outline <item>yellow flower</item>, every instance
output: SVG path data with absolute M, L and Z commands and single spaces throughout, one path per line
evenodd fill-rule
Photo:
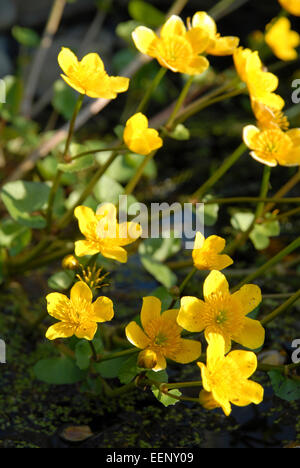
M 200 270 L 222 270 L 232 264 L 233 260 L 227 255 L 221 253 L 225 247 L 225 240 L 222 238 L 214 235 L 209 237 L 205 239 L 201 232 L 197 232 L 193 251 L 192 255 L 195 267 Z
M 300 129 L 292 129 L 285 132 L 280 129 L 281 128 L 260 129 L 253 125 L 249 125 L 244 128 L 243 137 L 245 143 L 251 150 L 250 155 L 256 160 L 271 167 L 275 167 L 278 164 L 282 166 L 296 166 L 300 165 Z
M 273 109 L 280 110 L 284 107 L 285 103 L 281 96 L 274 93 L 278 86 L 279 82 L 278 78 L 273 74 L 265 70 L 257 51 L 253 51 L 239 47 L 234 52 L 233 56 L 236 69 L 242 81 L 246 83 L 250 94 L 250 98 L 255 100 Z
M 291 23 L 288 18 L 283 17 L 278 19 L 275 23 L 272 23 L 268 26 L 267 26 L 265 38 L 266 42 L 272 50 L 275 55 L 280 59 L 284 61 L 289 61 L 297 59 L 298 55 L 297 51 L 295 50 L 300 44 L 300 38 L 299 34 L 295 31 L 291 31 Z
M 46 337 L 50 340 L 54 340 L 58 338 L 67 338 L 74 335 L 80 339 L 84 338 L 88 340 L 92 340 L 97 330 L 97 323 L 109 321 L 113 318 L 114 314 L 113 305 L 112 301 L 106 297 L 100 297 L 92 304 L 92 292 L 86 283 L 79 281 L 71 288 L 70 298 L 60 293 L 52 293 L 47 295 L 47 308 L 50 315 L 59 320 L 59 322 L 49 327 L 46 333 Z
M 257 360 L 256 356 L 253 352 L 238 350 L 231 352 L 225 357 L 225 342 L 222 335 L 215 333 L 211 333 L 208 338 L 207 359 L 207 365 L 201 363 L 197 363 L 201 371 L 203 385 L 204 389 L 200 393 L 199 398 L 204 407 L 208 409 L 213 409 L 218 407 L 222 408 L 226 416 L 229 416 L 231 412 L 231 403 L 242 408 L 252 403 L 259 404 L 262 402 L 264 393 L 263 387 L 257 383 L 248 379 L 256 371 L 257 365 Z
M 161 66 L 169 69 L 175 72 L 185 73 L 191 75 L 202 74 L 209 66 L 208 60 L 204 57 L 199 55 L 205 51 L 210 42 L 208 35 L 205 31 L 198 29 L 192 29 L 188 31 L 180 17 L 173 14 L 162 27 L 159 38 L 151 29 L 141 26 L 137 27 L 132 34 L 133 40 L 137 48 L 140 52 L 158 60 Z
M 166 311 L 161 314 L 161 301 L 155 297 L 144 297 L 140 318 L 143 329 L 134 321 L 130 322 L 126 328 L 126 335 L 128 340 L 135 346 L 143 350 L 140 354 L 138 360 L 140 363 L 151 364 L 154 371 L 159 371 L 166 368 L 166 358 L 183 364 L 191 362 L 197 359 L 201 353 L 201 343 L 193 340 L 181 339 L 181 333 L 182 329 L 177 323 L 178 310 L 170 310 Z
M 287 10 L 290 13 L 296 16 L 300 16 L 300 0 L 279 0 L 279 2 L 283 8 Z
M 143 155 L 147 155 L 153 151 L 159 149 L 163 144 L 163 140 L 159 136 L 158 131 L 154 129 L 148 128 L 148 120 L 146 116 L 141 113 L 137 113 L 130 118 L 127 122 L 124 132 L 124 139 L 125 143 L 132 152 L 137 153 Z
M 288 119 L 286 115 L 282 111 L 270 108 L 252 98 L 251 104 L 255 117 L 257 121 L 257 125 L 261 130 L 272 129 L 281 129 L 285 131 L 289 128 L 290 124 Z
M 127 251 L 122 247 L 133 243 L 142 233 L 141 226 L 133 222 L 118 224 L 117 219 L 117 212 L 115 206 L 110 203 L 106 203 L 99 208 L 95 214 L 92 209 L 85 206 L 78 206 L 74 212 L 75 216 L 78 220 L 80 230 L 87 239 L 75 242 L 75 255 L 79 257 L 87 255 L 93 255 L 100 253 L 105 257 L 116 260 L 122 263 L 127 263 Z
M 205 31 L 208 35 L 211 42 L 206 50 L 208 54 L 219 56 L 232 55 L 234 51 L 239 45 L 239 38 L 231 36 L 223 37 L 217 32 L 217 26 L 214 20 L 204 11 L 200 11 L 195 14 L 192 19 L 192 28 L 198 28 Z
M 129 79 L 124 77 L 110 77 L 105 70 L 104 65 L 99 55 L 95 53 L 87 54 L 80 62 L 74 53 L 69 48 L 63 48 L 58 57 L 58 62 L 64 73 L 61 75 L 65 82 L 81 94 L 85 94 L 92 98 L 99 98 L 112 99 L 116 98 L 118 93 L 127 91 L 129 86 Z
M 264 342 L 265 333 L 264 329 L 259 321 L 252 319 L 246 316 L 259 305 L 262 299 L 260 288 L 258 286 L 250 284 L 244 286 L 238 291 L 231 295 L 229 291 L 229 285 L 224 275 L 218 271 L 213 270 L 209 275 L 204 282 L 204 288 L 203 292 L 205 301 L 200 300 L 195 297 L 182 297 L 177 321 L 179 325 L 185 329 L 192 332 L 201 332 L 205 329 L 205 337 L 207 338 L 210 332 L 215 332 L 219 333 L 224 337 L 226 345 L 226 350 L 230 350 L 232 340 L 250 349 L 256 349 L 261 347 Z

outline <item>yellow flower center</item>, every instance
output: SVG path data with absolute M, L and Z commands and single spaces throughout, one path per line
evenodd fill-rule
M 243 321 L 244 315 L 242 309 L 238 303 L 232 299 L 229 293 L 225 294 L 223 293 L 217 292 L 210 295 L 207 299 L 206 304 L 207 304 L 205 321 L 207 327 L 211 327 L 220 329 L 228 336 L 233 336 L 241 330 L 243 326 Z
M 262 131 L 253 138 L 253 149 L 263 158 L 271 159 L 283 157 L 293 146 L 291 139 L 279 129 L 270 129 Z
M 192 48 L 190 44 L 184 37 L 179 36 L 175 36 L 165 41 L 161 40 L 157 43 L 156 52 L 157 59 L 170 66 L 173 68 L 180 70 L 186 66 L 193 56 L 193 52 Z
M 180 350 L 181 346 L 181 335 L 180 337 L 181 329 L 177 324 L 170 320 L 153 320 L 148 322 L 145 330 L 150 340 L 148 348 L 154 351 L 162 354 L 171 358 Z

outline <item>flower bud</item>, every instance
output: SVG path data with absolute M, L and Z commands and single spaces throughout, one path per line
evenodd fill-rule
M 137 366 L 141 368 L 152 369 L 156 366 L 157 362 L 157 356 L 155 352 L 149 349 L 145 349 L 139 353 L 138 357 Z
M 77 270 L 80 266 L 79 262 L 78 261 L 74 255 L 69 255 L 65 257 L 64 258 L 62 262 L 62 266 L 64 269 L 71 270 Z

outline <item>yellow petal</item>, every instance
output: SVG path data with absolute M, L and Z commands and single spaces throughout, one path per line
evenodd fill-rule
M 176 15 L 172 15 L 161 28 L 160 37 L 166 41 L 170 38 L 175 35 L 184 36 L 186 33 L 186 28 L 184 24 L 184 23 L 180 17 Z
M 238 37 L 233 37 L 229 36 L 227 37 L 223 37 L 217 38 L 212 46 L 207 48 L 207 53 L 212 55 L 219 56 L 223 56 L 232 55 L 239 45 L 239 41 L 240 41 Z
M 192 27 L 195 28 L 200 28 L 207 32 L 209 36 L 213 38 L 216 35 L 217 31 L 217 27 L 215 22 L 212 17 L 210 17 L 207 13 L 203 11 L 199 11 L 193 16 L 192 21 Z
M 244 142 L 249 148 L 253 148 L 253 140 L 260 132 L 260 131 L 256 126 L 252 125 L 247 125 L 249 126 L 244 127 L 243 132 L 243 138 Z
M 292 140 L 294 146 L 298 146 L 299 147 L 298 149 L 300 153 L 300 129 L 298 128 L 294 129 L 292 129 L 287 131 L 286 133 L 288 137 Z
M 218 388 L 212 388 L 212 395 L 214 399 L 221 407 L 222 408 L 225 415 L 228 416 L 231 414 L 231 409 L 232 411 L 231 405 L 229 399 L 226 394 L 225 394 Z
M 171 309 L 164 311 L 161 315 L 162 321 L 169 321 L 174 322 L 174 323 L 180 332 L 182 331 L 182 327 L 179 326 L 177 320 L 178 315 L 179 311 L 178 309 Z
M 81 339 L 85 339 L 90 341 L 93 340 L 97 330 L 97 323 L 93 321 L 86 321 L 76 328 L 75 334 L 77 338 Z
M 56 319 L 68 322 L 69 317 L 69 313 L 70 301 L 68 297 L 60 293 L 51 293 L 46 296 L 47 304 L 47 310 L 49 314 L 50 315 Z
M 149 343 L 149 339 L 141 328 L 136 322 L 132 321 L 126 326 L 125 333 L 127 338 L 130 343 L 137 347 L 141 349 L 143 349 L 147 347 Z
M 204 408 L 208 410 L 212 410 L 220 407 L 220 406 L 214 399 L 211 392 L 207 392 L 206 390 L 201 390 L 199 394 L 199 400 L 201 404 Z
M 217 368 L 224 359 L 225 349 L 225 340 L 222 334 L 214 332 L 206 333 L 206 338 L 208 343 L 207 352 L 207 366 L 211 373 Z
M 187 63 L 185 63 L 183 69 L 182 67 L 182 72 L 191 75 L 195 75 L 204 73 L 209 67 L 210 65 L 209 61 L 204 57 L 202 56 L 198 56 L 200 57 L 194 57 Z
M 160 371 L 165 369 L 167 365 L 165 357 L 160 353 L 156 353 L 157 359 L 157 363 L 155 367 L 152 370 L 156 372 Z
M 70 295 L 71 302 L 75 304 L 82 300 L 84 300 L 88 303 L 92 303 L 92 301 L 93 297 L 92 292 L 88 285 L 82 281 L 79 281 L 73 286 L 71 290 Z
M 158 298 L 151 296 L 147 297 L 143 297 L 143 303 L 140 316 L 141 318 L 141 322 L 143 327 L 147 334 L 147 327 L 149 323 L 150 322 L 155 321 L 159 321 L 160 319 L 161 307 L 161 302 Z
M 58 62 L 63 71 L 66 75 L 72 74 L 77 71 L 79 63 L 77 58 L 75 54 L 68 48 L 63 47 L 61 51 L 58 56 Z
M 187 32 L 185 37 L 190 43 L 192 47 L 195 54 L 200 54 L 204 52 L 208 47 L 211 41 L 207 32 L 200 28 L 193 28 L 188 31 Z
M 256 371 L 257 367 L 257 358 L 255 354 L 256 353 L 240 350 L 235 350 L 230 352 L 226 358 L 226 362 L 232 362 L 232 366 L 238 368 L 239 375 L 243 378 L 248 379 Z
M 121 263 L 126 263 L 128 258 L 128 256 L 126 250 L 121 247 L 117 246 L 108 247 L 104 245 L 102 249 L 101 247 L 101 253 L 104 257 L 112 259 L 117 261 Z
M 205 281 L 204 284 L 203 290 L 204 298 L 207 300 L 211 294 L 218 293 L 224 294 L 228 294 L 229 292 L 229 286 L 225 276 L 220 272 L 215 270 L 213 270 L 208 276 Z
M 130 81 L 129 78 L 125 77 L 116 77 L 112 76 L 110 77 L 109 78 L 109 83 L 111 92 L 114 94 L 125 92 L 128 90 Z
M 263 327 L 259 321 L 255 320 L 245 317 L 244 321 L 244 325 L 241 331 L 237 334 L 232 336 L 232 339 L 243 346 L 249 349 L 258 349 L 264 344 L 265 336 L 265 331 Z
M 118 225 L 117 234 L 118 245 L 123 246 L 128 245 L 136 241 L 142 234 L 142 229 L 140 225 L 136 223 L 132 222 L 127 223 L 125 222 Z
M 46 338 L 50 340 L 54 340 L 60 338 L 68 338 L 74 335 L 75 331 L 75 329 L 74 325 L 67 323 L 63 322 L 59 322 L 49 327 L 46 333 Z
M 71 87 L 81 94 L 86 94 L 86 88 L 75 79 L 68 77 L 62 74 L 61 76 L 66 83 Z
M 205 241 L 205 237 L 204 236 L 201 232 L 197 232 L 196 234 L 194 246 L 194 250 L 201 249 L 203 246 Z
M 96 228 L 97 220 L 94 211 L 90 208 L 86 206 L 77 206 L 74 211 L 74 215 L 78 220 L 79 228 L 83 235 L 88 237 L 91 231 L 92 230 Z
M 212 235 L 205 240 L 203 247 L 206 250 L 211 250 L 217 253 L 220 253 L 225 249 L 226 243 L 225 239 L 215 235 Z
M 175 351 L 171 353 L 168 353 L 167 356 L 168 357 L 176 362 L 184 364 L 189 363 L 198 359 L 201 354 L 201 343 L 195 340 L 181 339 L 180 344 L 180 348 Z
M 93 319 L 97 322 L 103 322 L 110 321 L 114 316 L 113 302 L 108 298 L 103 296 L 98 298 L 97 299 L 93 304 L 93 309 L 94 315 Z
M 247 315 L 255 309 L 261 303 L 262 299 L 261 289 L 256 285 L 250 284 L 245 285 L 239 290 L 232 295 L 232 298 L 240 303 L 243 309 L 245 315 Z
M 277 160 L 274 159 L 264 158 L 260 155 L 257 154 L 257 152 L 253 151 L 251 153 L 250 151 L 250 156 L 257 161 L 270 167 L 275 167 L 278 165 Z
M 104 70 L 104 65 L 102 60 L 98 54 L 96 53 L 89 53 L 81 60 L 80 65 L 81 72 L 83 72 L 87 74 L 87 75 L 91 75 L 103 72 Z
M 207 392 L 211 392 L 211 386 L 210 373 L 208 369 L 205 365 L 205 364 L 201 362 L 197 362 L 198 367 L 200 368 L 202 380 L 203 387 Z
M 150 29 L 143 26 L 140 26 L 136 28 L 132 34 L 133 42 L 134 40 L 135 45 L 140 52 L 148 55 L 151 49 L 152 49 L 152 45 L 153 43 L 157 38 L 156 34 Z
M 234 386 L 232 389 L 232 393 L 230 397 L 231 402 L 235 405 L 241 407 L 247 406 L 252 403 L 256 404 L 260 404 L 263 400 L 264 395 L 264 391 L 263 387 L 259 384 L 253 381 L 246 381 L 239 384 L 238 391 Z
M 94 255 L 100 252 L 100 251 L 96 246 L 95 248 L 95 244 L 89 241 L 85 240 L 80 240 L 75 242 L 75 255 L 79 257 L 85 256 L 88 255 Z
M 103 203 L 97 208 L 96 215 L 99 216 L 110 219 L 108 220 L 110 221 L 114 221 L 116 218 L 117 214 L 117 210 L 115 205 L 111 203 Z
M 201 300 L 194 297 L 183 297 L 181 300 L 181 306 L 177 318 L 177 322 L 180 326 L 186 330 L 193 332 L 200 332 L 204 330 L 207 324 L 206 317 L 207 305 Z

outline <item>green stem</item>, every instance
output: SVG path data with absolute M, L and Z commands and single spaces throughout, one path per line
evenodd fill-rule
M 279 263 L 285 257 L 300 247 L 300 236 L 285 248 L 272 258 L 264 264 L 253 273 L 249 275 L 241 282 L 233 288 L 232 292 L 234 292 L 241 288 L 244 285 L 251 282 L 261 276 L 272 267 Z
M 246 146 L 243 142 L 223 163 L 201 187 L 189 198 L 201 200 L 208 190 L 214 186 L 221 178 L 240 158 L 244 154 L 246 149 Z
M 142 162 L 138 168 L 136 172 L 125 188 L 124 194 L 128 196 L 128 195 L 132 194 L 136 186 L 143 175 L 145 168 L 152 159 L 153 159 L 157 152 L 157 149 L 146 156 L 145 156 Z
M 108 148 L 95 149 L 83 152 L 76 155 L 69 160 L 72 161 L 73 161 L 85 156 L 92 154 L 103 152 L 107 152 L 116 151 L 119 153 L 123 152 L 127 152 L 128 150 L 126 147 L 122 146 L 118 147 Z
M 194 76 L 190 76 L 181 92 L 173 110 L 170 117 L 167 122 L 165 126 L 167 130 L 171 130 L 172 128 L 177 115 L 183 105 L 188 93 L 191 86 L 194 80 Z
M 136 113 L 143 112 L 146 110 L 148 104 L 152 94 L 156 89 L 165 75 L 167 71 L 167 68 L 161 67 L 155 77 L 152 81 L 150 86 L 144 96 L 142 100 L 137 109 Z
M 96 362 L 98 361 L 98 358 L 96 350 L 94 345 L 92 341 L 89 341 L 90 348 L 91 346 L 93 360 Z
M 300 297 L 300 288 L 299 291 L 298 291 L 294 294 L 286 301 L 278 307 L 271 313 L 268 315 L 263 319 L 262 318 L 261 324 L 264 326 L 271 322 L 272 321 L 280 315 L 289 309 Z
M 47 224 L 46 227 L 46 231 L 49 232 L 51 231 L 53 212 L 53 207 L 56 194 L 59 187 L 60 182 L 63 172 L 58 170 L 50 192 L 48 203 L 48 207 L 46 217 Z M 83 103 L 84 95 L 80 94 L 77 101 L 73 114 L 70 124 L 68 135 L 63 155 L 63 159 L 66 160 L 74 132 L 76 119 Z
M 84 190 L 79 198 L 61 219 L 58 223 L 56 227 L 57 230 L 61 230 L 69 223 L 73 216 L 74 209 L 78 206 L 85 201 L 86 198 L 90 195 L 96 184 L 100 178 L 106 171 L 118 156 L 118 152 L 113 152 L 111 156 L 107 162 L 102 166 L 98 169 Z
M 194 267 L 185 278 L 180 285 L 178 289 L 178 298 L 174 298 L 170 306 L 170 308 L 171 310 L 174 306 L 177 300 L 180 297 L 184 290 L 187 285 L 197 271 L 197 269 L 198 268 Z
M 264 169 L 261 187 L 260 196 L 262 198 L 268 197 L 267 196 L 269 189 L 270 180 L 271 172 L 271 167 L 269 166 L 265 166 Z M 264 210 L 264 202 L 260 202 L 257 207 L 255 217 L 256 222 L 262 215 Z
M 209 205 L 214 204 L 219 204 L 252 203 L 256 203 L 261 202 L 266 203 L 271 202 L 275 204 L 294 204 L 292 203 L 300 204 L 300 197 L 290 198 L 278 198 L 256 197 L 230 197 L 228 198 L 215 198 L 205 201 L 205 204 Z M 292 210 L 298 213 L 299 208 Z M 284 217 L 283 213 L 280 217 Z
M 114 359 L 125 356 L 130 355 L 137 354 L 141 351 L 139 349 L 133 348 L 131 349 L 130 349 L 114 353 L 107 354 L 105 355 L 99 355 L 97 356 L 98 362 L 101 362 Z

